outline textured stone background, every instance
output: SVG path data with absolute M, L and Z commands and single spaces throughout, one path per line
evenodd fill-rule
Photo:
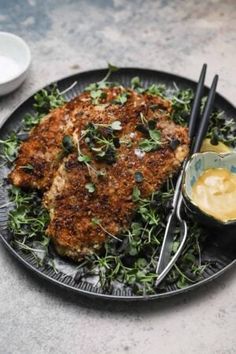
M 236 0 L 180 1 L 157 0 L 135 1 L 115 0 L 86 0 L 0 0 L 0 30 L 13 32 L 23 37 L 31 47 L 33 60 L 29 76 L 21 88 L 7 97 L 0 98 L 0 120 L 2 121 L 19 103 L 36 90 L 48 83 L 75 72 L 94 68 L 105 67 L 108 61 L 120 66 L 137 66 L 169 71 L 196 79 L 203 62 L 207 62 L 209 66 L 208 76 L 210 81 L 214 73 L 220 74 L 219 91 L 231 101 L 235 101 L 236 77 L 235 61 L 236 51 Z M 236 309 L 235 298 L 236 292 L 235 269 L 213 283 L 193 293 L 159 302 L 126 305 L 122 304 L 109 304 L 81 298 L 53 288 L 24 269 L 1 247 L 0 252 L 0 354 L 76 353 L 95 354 L 138 353 L 173 353 L 232 354 L 236 353 L 235 322 Z

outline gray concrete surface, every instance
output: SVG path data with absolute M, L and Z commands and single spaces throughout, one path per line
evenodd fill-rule
M 236 77 L 235 64 L 236 4 L 235 0 L 180 1 L 156 0 L 136 1 L 115 0 L 111 1 L 101 0 L 94 1 L 68 0 L 0 0 L 0 30 L 11 31 L 24 37 L 31 47 L 33 59 L 30 75 L 21 88 L 14 93 L 0 100 L 0 117 L 1 121 L 23 100 L 37 89 L 50 82 L 78 71 L 106 66 L 107 60 L 119 66 L 139 66 L 169 71 L 196 79 L 203 61 L 209 64 L 209 80 L 216 71 L 220 76 L 219 91 L 231 101 L 235 101 Z M 0 244 L 0 354 L 78 353 L 91 354 L 141 353 L 188 354 L 236 354 L 236 305 L 235 301 L 236 289 L 235 268 L 219 279 L 196 292 L 158 302 L 138 304 L 113 304 L 84 299 L 53 287 L 37 278 L 20 266 Z

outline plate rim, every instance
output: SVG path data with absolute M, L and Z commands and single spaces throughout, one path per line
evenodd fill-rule
M 101 71 L 107 71 L 107 68 L 102 68 L 92 69 L 88 70 L 78 71 L 71 75 L 63 76 L 56 80 L 50 82 L 36 90 L 35 90 L 20 101 L 14 108 L 11 112 L 7 114 L 5 118 L 3 118 L 0 127 L 1 130 L 3 126 L 7 121 L 15 112 L 17 110 L 27 101 L 33 97 L 36 93 L 43 89 L 45 89 L 52 85 L 57 84 L 58 82 L 66 80 L 79 75 L 81 74 L 94 73 Z M 188 77 L 173 73 L 167 71 L 145 68 L 147 67 L 140 67 L 126 66 L 124 67 L 119 67 L 119 71 L 132 70 L 145 71 L 159 73 L 165 75 L 169 75 L 178 77 L 179 79 L 188 81 L 192 83 L 192 84 L 196 84 L 197 82 L 192 79 L 188 78 Z M 236 110 L 236 106 L 227 98 L 223 95 L 217 91 L 216 92 L 216 97 L 218 96 L 223 99 L 226 103 L 230 105 Z M 210 89 L 208 85 L 204 85 L 204 87 L 208 90 Z
M 194 289 L 204 285 L 214 280 L 222 275 L 229 269 L 236 265 L 236 258 L 220 270 L 209 277 L 201 280 L 184 288 L 178 289 L 171 291 L 149 295 L 116 295 L 92 292 L 90 291 L 74 287 L 68 284 L 60 282 L 60 281 L 40 271 L 40 269 L 35 267 L 24 259 L 21 255 L 17 253 L 15 249 L 13 249 L 0 232 L 0 238 L 4 245 L 17 260 L 33 273 L 35 273 L 41 278 L 45 279 L 50 282 L 61 288 L 64 288 L 88 297 L 92 297 L 109 300 L 124 301 L 142 301 L 155 300 L 174 296 L 185 293 L 189 291 L 193 291 Z
M 165 292 L 163 293 L 158 293 L 150 295 L 117 295 L 102 293 L 91 292 L 91 291 L 75 287 L 52 277 L 30 263 L 17 252 L 5 238 L 2 234 L 0 228 L 0 238 L 6 248 L 15 258 L 29 270 L 37 274 L 39 278 L 43 278 L 60 287 L 80 294 L 84 296 L 109 300 L 122 301 L 142 301 L 155 300 L 178 295 L 193 290 L 214 280 L 236 264 L 236 258 L 212 275 L 195 283 L 183 288 Z M 71 80 L 76 76 L 89 74 L 91 75 L 106 72 L 108 68 L 97 68 L 99 69 L 94 69 L 76 72 L 71 75 L 64 76 L 56 80 L 51 82 L 36 90 L 25 98 L 23 98 L 15 108 L 4 118 L 3 118 L 0 126 L 0 130 L 2 130 L 4 126 L 11 117 L 24 104 L 31 99 L 38 92 L 43 89 L 46 89 L 52 85 L 57 84 L 66 80 Z M 196 86 L 197 82 L 184 76 L 169 72 L 160 70 L 151 69 L 129 66 L 121 67 L 118 72 L 126 72 L 130 70 L 138 71 L 142 72 L 143 71 L 151 73 L 155 73 L 155 75 L 170 76 L 176 77 L 181 80 L 191 83 L 191 84 Z M 231 102 L 221 94 L 217 92 L 216 96 L 217 96 L 235 110 L 236 108 L 232 102 Z M 205 86 L 205 89 L 209 90 L 209 86 Z

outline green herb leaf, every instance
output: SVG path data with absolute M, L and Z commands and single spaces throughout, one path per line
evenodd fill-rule
M 2 150 L 1 155 L 6 161 L 12 163 L 15 159 L 17 155 L 19 146 L 20 145 L 20 141 L 16 133 L 14 132 L 12 133 L 11 133 L 9 137 L 8 137 L 4 140 L 0 140 L 0 145 L 2 146 Z
M 93 184 L 95 183 L 87 183 L 86 182 L 85 187 L 88 191 L 90 193 L 94 193 L 96 189 L 95 185 Z
M 152 140 L 156 142 L 158 144 L 162 143 L 160 142 L 161 134 L 159 130 L 153 129 L 149 131 L 150 136 Z
M 33 106 L 35 110 L 39 113 L 47 114 L 50 110 L 54 109 L 61 106 L 65 103 L 65 99 L 64 98 L 60 93 L 55 84 L 51 88 L 47 89 L 43 89 L 34 96 L 34 98 L 35 102 Z
M 78 161 L 81 162 L 86 163 L 90 163 L 91 161 L 91 157 L 87 155 L 81 154 L 78 156 Z
M 161 144 L 161 136 L 160 131 L 155 129 L 156 130 L 149 130 L 150 139 L 144 139 L 140 140 L 139 145 L 139 147 L 142 151 L 147 152 L 154 151 L 160 148 Z
M 23 120 L 24 128 L 25 131 L 31 130 L 33 127 L 39 124 L 41 120 L 44 115 L 44 114 L 35 113 L 33 114 L 28 114 L 30 113 L 26 114 Z
M 73 141 L 71 136 L 65 135 L 63 138 L 62 142 L 62 146 L 65 152 L 67 153 L 71 153 L 73 151 L 74 147 Z
M 100 104 L 100 100 L 101 100 L 107 97 L 106 92 L 103 91 L 99 89 L 97 90 L 92 91 L 91 90 L 90 95 L 92 99 L 92 103 L 95 105 L 96 105 Z
M 128 99 L 128 93 L 126 92 L 122 92 L 124 93 L 119 94 L 114 101 L 115 103 L 120 104 L 122 105 L 126 103 Z
M 121 122 L 119 121 L 115 121 L 113 122 L 112 122 L 110 126 L 111 126 L 112 129 L 117 131 L 122 130 Z
M 133 189 L 132 194 L 132 198 L 133 202 L 137 202 L 139 200 L 141 193 L 138 187 L 136 186 L 134 186 Z
M 142 233 L 142 225 L 140 223 L 134 222 L 131 224 L 132 233 L 133 234 L 131 235 L 138 236 Z
M 110 63 L 108 63 L 108 68 L 111 73 L 118 71 L 120 69 L 118 67 Z
M 106 75 L 99 83 L 106 82 L 112 73 L 118 71 L 119 69 L 119 68 L 109 63 L 108 64 L 108 71 Z
M 147 90 L 146 89 L 147 94 L 153 95 L 155 96 L 159 96 L 163 97 L 166 96 L 166 87 L 163 85 L 151 84 L 153 85 L 149 86 Z
M 182 125 L 186 125 L 190 113 L 193 96 L 193 92 L 190 88 L 185 90 L 178 90 L 174 95 L 172 98 L 172 103 L 173 111 L 171 115 L 171 117 L 175 123 Z
M 146 259 L 144 258 L 139 258 L 136 262 L 136 266 L 140 269 L 144 269 L 147 265 L 148 264 Z
M 212 114 L 211 117 L 207 134 L 207 137 L 211 139 L 211 142 L 215 144 L 219 142 L 222 142 L 228 146 L 235 148 L 236 146 L 236 124 L 235 120 L 231 119 L 227 119 L 224 113 L 225 112 L 220 111 L 217 109 L 215 109 Z
M 131 88 L 134 89 L 135 89 L 141 86 L 141 82 L 139 77 L 137 75 L 135 78 L 134 76 L 131 80 Z
M 91 220 L 92 224 L 95 225 L 100 225 L 101 223 L 100 219 L 96 217 L 93 217 Z

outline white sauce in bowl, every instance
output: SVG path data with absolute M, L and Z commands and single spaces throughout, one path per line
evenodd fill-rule
M 17 76 L 20 70 L 20 68 L 18 64 L 15 60 L 11 58 L 6 56 L 0 55 L 0 83 L 3 83 L 8 81 Z

